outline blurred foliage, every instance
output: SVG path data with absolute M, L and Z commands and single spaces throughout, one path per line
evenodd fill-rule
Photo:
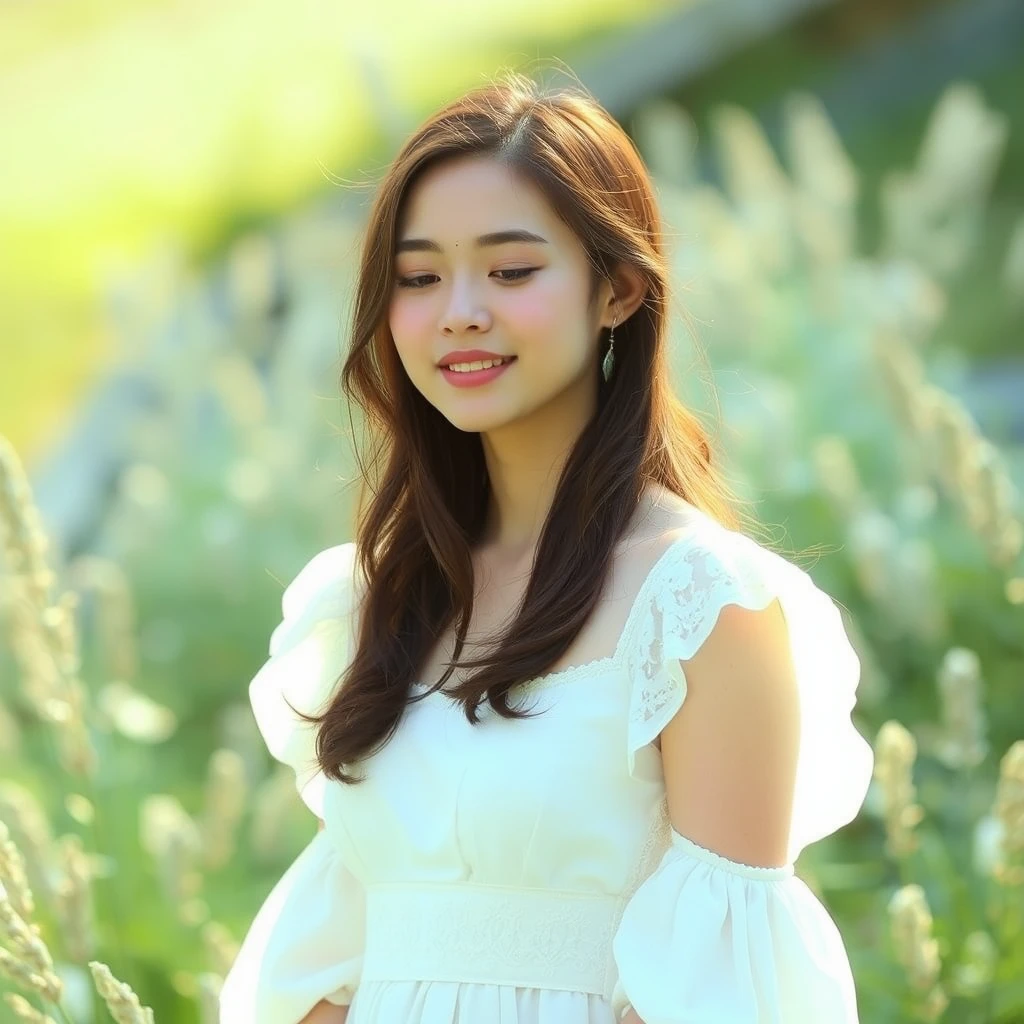
M 802 564 L 843 605 L 863 666 L 858 725 L 875 745 L 878 771 L 863 812 L 853 824 L 804 852 L 797 870 L 834 913 L 851 954 L 863 1019 L 878 1024 L 916 1020 L 1010 1024 L 1024 1018 L 1024 743 L 1018 696 L 1024 655 L 1024 571 L 1019 438 L 984 438 L 956 396 L 968 367 L 934 348 L 949 311 L 949 286 L 984 253 L 992 172 L 1006 143 L 1006 121 L 969 85 L 952 88 L 934 109 L 911 174 L 890 179 L 881 207 L 884 245 L 865 256 L 856 232 L 860 176 L 814 98 L 794 95 L 786 106 L 785 170 L 754 119 L 739 107 L 718 108 L 712 122 L 723 188 L 702 181 L 693 163 L 693 122 L 678 106 L 650 104 L 636 120 L 639 144 L 655 174 L 666 219 L 678 304 L 699 327 L 697 348 L 680 308 L 672 318 L 673 375 L 679 393 L 711 421 L 716 384 L 729 471 L 775 529 L 775 546 Z M 166 1024 L 214 1020 L 217 985 L 260 901 L 313 831 L 287 768 L 270 772 L 244 687 L 264 658 L 284 585 L 314 551 L 352 536 L 354 493 L 347 412 L 337 397 L 339 284 L 350 294 L 359 221 L 312 210 L 243 236 L 203 277 L 183 257 L 165 259 L 122 300 L 117 323 L 146 332 L 165 316 L 176 324 L 155 346 L 122 345 L 153 388 L 150 410 L 125 436 L 132 461 L 116 481 L 106 519 L 89 553 L 50 573 L 45 540 L 12 448 L 3 449 L 4 615 L 9 644 L 0 658 L 0 816 L 28 861 L 42 933 L 53 952 L 70 1020 L 90 1020 L 87 963 L 107 963 Z M 1001 253 L 998 301 L 1011 306 L 1024 296 L 1024 268 L 1012 251 Z M 81 878 L 53 836 L 79 835 L 88 853 L 87 884 Z M 94 892 L 95 914 L 84 912 L 86 888 Z
M 104 317 L 107 299 L 155 251 L 169 243 L 199 262 L 247 224 L 275 217 L 354 169 L 368 151 L 390 150 L 425 112 L 507 61 L 569 51 L 582 34 L 611 33 L 678 4 L 678 0 L 523 0 L 513 5 L 468 5 L 460 0 L 436 0 L 427 7 L 400 0 L 369 5 L 271 0 L 221 0 L 214 5 L 185 0 L 91 0 L 79 2 L 0 4 L 0 133 L 5 141 L 0 180 L 0 336 L 18 341 L 4 348 L 6 372 L 0 376 L 0 427 L 31 460 L 65 429 L 64 419 L 91 379 L 118 359 L 116 327 Z
M 668 91 L 665 98 L 678 102 L 692 115 L 700 139 L 710 134 L 712 112 L 724 104 L 738 105 L 759 115 L 767 114 L 795 88 L 827 93 L 839 76 L 840 63 L 892 31 L 905 31 L 909 18 L 957 6 L 950 0 L 840 0 L 820 7 L 784 30 L 753 42 L 696 78 Z M 947 282 L 950 309 L 937 330 L 934 345 L 967 351 L 976 357 L 1001 356 L 1020 351 L 1024 326 L 1024 305 L 1006 303 L 1001 297 L 1000 271 L 1024 202 L 1024 60 L 992 62 L 970 78 L 990 106 L 1008 118 L 1009 133 L 991 184 L 991 193 L 984 212 L 984 243 L 960 275 Z M 892 104 L 865 113 L 842 131 L 843 143 L 856 166 L 862 189 L 856 216 L 860 251 L 873 252 L 882 241 L 885 217 L 882 203 L 883 183 L 894 171 L 911 167 L 935 104 L 931 95 L 912 101 L 894 95 Z M 920 66 L 921 52 L 909 47 L 905 72 L 907 93 L 914 95 L 918 79 L 932 80 L 934 69 Z M 848 93 L 856 79 L 854 74 L 845 86 Z

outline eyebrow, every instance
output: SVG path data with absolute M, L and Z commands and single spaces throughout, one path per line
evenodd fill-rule
M 548 244 L 546 238 L 524 229 L 510 229 L 484 234 L 475 240 L 476 248 L 495 246 L 508 243 L 531 243 Z M 439 253 L 443 250 L 438 243 L 432 240 L 419 238 L 407 238 L 399 241 L 396 247 L 396 253 L 426 251 Z

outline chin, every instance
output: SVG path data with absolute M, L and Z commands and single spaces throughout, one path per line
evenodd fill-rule
M 496 401 L 494 395 L 490 400 L 482 402 L 474 408 L 467 404 L 461 408 L 458 402 L 446 401 L 435 406 L 454 428 L 467 433 L 486 433 L 503 428 L 522 418 L 523 412 L 517 409 L 509 410 L 508 403 Z
M 446 415 L 446 417 L 453 427 L 465 433 L 487 433 L 506 425 L 508 420 L 491 416 L 473 417 L 454 417 Z

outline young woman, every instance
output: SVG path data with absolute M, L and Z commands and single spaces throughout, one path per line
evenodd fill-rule
M 221 1024 L 743 1024 L 850 1024 L 857 1020 L 855 991 L 844 943 L 832 919 L 792 867 L 801 849 L 854 819 L 872 776 L 872 750 L 851 722 L 860 670 L 836 607 L 799 567 L 746 535 L 700 424 L 672 395 L 666 349 L 669 272 L 651 179 L 624 130 L 581 88 L 547 91 L 513 74 L 441 109 L 406 142 L 380 187 L 368 224 L 343 389 L 365 412 L 376 446 L 359 509 L 356 540 L 318 553 L 286 589 L 268 660 L 249 686 L 254 713 L 272 754 L 295 769 L 299 792 L 321 827 L 258 910 L 221 994 Z

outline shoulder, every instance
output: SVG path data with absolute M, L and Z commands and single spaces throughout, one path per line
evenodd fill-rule
M 321 550 L 308 559 L 284 588 L 281 599 L 282 616 L 271 634 L 268 656 L 249 684 L 249 698 L 256 722 L 272 756 L 295 769 L 297 787 L 305 803 L 322 819 L 324 778 L 320 772 L 315 747 L 316 728 L 300 716 L 321 714 L 351 656 L 353 648 L 352 612 L 355 599 L 354 574 L 356 545 L 351 542 Z
M 300 607 L 308 603 L 312 598 L 326 590 L 351 582 L 355 556 L 355 542 L 347 542 L 321 550 L 310 557 L 295 575 L 284 591 L 283 600 L 286 606 Z
M 740 604 L 766 605 L 783 590 L 807 590 L 815 585 L 805 570 L 739 528 L 721 522 L 713 516 L 676 495 L 661 490 L 653 495 L 623 557 L 635 563 L 642 574 L 655 577 L 670 588 L 684 578 L 692 583 L 689 593 L 718 594 L 726 604 L 731 596 Z
M 780 573 L 799 572 L 796 567 L 739 530 L 721 523 L 710 514 L 664 488 L 651 488 L 621 543 L 619 558 L 625 576 L 655 587 L 660 583 L 669 588 L 682 577 L 692 578 L 695 586 L 723 592 L 737 587 L 763 591 L 763 584 L 775 580 Z
M 770 548 L 683 500 L 660 500 L 647 518 L 647 530 L 637 532 L 622 559 L 626 567 L 623 572 L 637 596 L 630 648 L 647 675 L 653 667 L 646 663 L 654 650 L 685 662 L 701 652 L 701 660 L 715 666 L 723 659 L 737 659 L 741 652 L 781 651 L 796 625 L 812 625 L 800 633 L 810 643 L 819 635 L 837 636 L 839 610 L 829 596 L 819 590 L 806 572 Z
M 307 560 L 284 588 L 281 598 L 281 621 L 271 636 L 271 653 L 275 654 L 308 634 L 322 623 L 339 625 L 345 623 L 353 609 L 355 597 L 354 577 L 355 565 L 355 542 L 348 542 L 321 550 Z
M 646 578 L 654 567 L 661 563 L 664 554 L 705 520 L 711 521 L 707 515 L 681 497 L 658 485 L 649 485 L 618 546 L 617 561 L 624 576 L 638 581 Z
M 782 806 L 793 797 L 793 814 L 787 854 L 792 861 L 803 847 L 853 819 L 863 800 L 872 773 L 873 750 L 851 722 L 860 676 L 859 659 L 847 633 L 839 604 L 815 583 L 807 571 L 741 531 L 727 527 L 705 513 L 681 505 L 633 550 L 649 571 L 625 647 L 632 681 L 626 766 L 631 774 L 671 774 L 676 830 L 689 827 L 709 844 L 724 838 L 684 820 L 681 810 L 698 798 L 735 807 L 742 793 L 753 792 L 748 774 L 732 773 L 732 766 L 747 763 L 756 776 L 760 763 L 774 766 L 770 792 L 762 788 L 760 798 L 777 802 L 780 822 L 789 819 Z M 781 834 L 775 833 L 769 845 L 760 851 L 737 844 L 732 855 L 776 862 L 781 854 Z M 687 791 L 688 781 L 713 777 L 734 787 L 712 797 L 710 788 Z M 662 749 L 656 763 L 643 750 L 650 743 Z M 714 759 L 727 749 L 738 753 L 721 766 Z
M 661 503 L 656 514 L 657 529 L 640 545 L 642 561 L 657 575 L 676 604 L 675 587 L 683 582 L 695 608 L 711 619 L 698 655 L 703 662 L 723 669 L 736 662 L 745 652 L 760 656 L 769 650 L 781 651 L 787 632 L 779 598 L 781 579 L 799 569 L 739 530 L 728 527 L 681 499 Z

